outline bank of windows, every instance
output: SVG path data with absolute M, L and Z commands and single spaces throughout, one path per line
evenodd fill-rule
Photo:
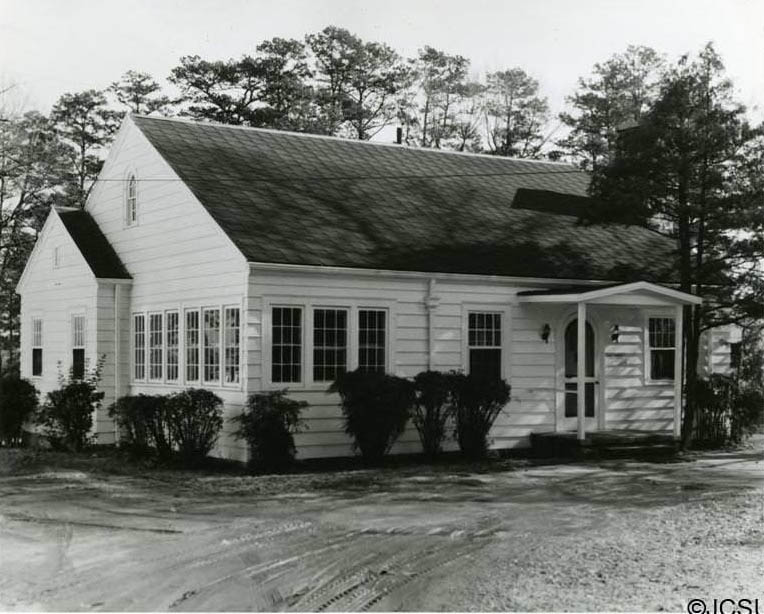
M 383 373 L 387 370 L 388 326 L 388 313 L 387 309 L 361 308 L 356 309 L 357 326 L 355 331 L 351 331 L 351 308 L 317 307 L 312 309 L 311 329 L 307 335 L 302 332 L 305 326 L 304 307 L 287 306 L 271 306 L 271 383 L 300 384 L 305 378 L 303 360 L 305 344 L 310 343 L 308 349 L 312 357 L 311 381 L 315 383 L 329 383 L 351 368 Z M 351 335 L 355 335 L 357 346 L 356 354 L 351 357 L 349 344 Z
M 43 322 L 42 318 L 32 318 L 32 376 L 38 377 L 43 375 Z
M 239 307 L 186 309 L 182 312 L 175 310 L 133 314 L 133 380 L 140 381 L 178 383 L 183 379 L 186 384 L 199 385 L 237 385 L 240 381 L 241 324 Z M 181 366 L 181 356 L 185 362 Z
M 476 312 L 468 312 L 468 343 L 469 373 L 475 375 L 489 379 L 497 380 L 502 378 L 502 314 L 498 312 Z
M 647 347 L 649 359 L 649 366 L 650 382 L 673 381 L 674 377 L 676 333 L 674 317 L 649 317 L 648 322 L 648 342 Z

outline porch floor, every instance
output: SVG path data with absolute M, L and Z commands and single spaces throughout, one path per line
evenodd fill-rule
M 677 451 L 677 443 L 672 433 L 638 430 L 605 430 L 586 433 L 585 439 L 579 442 L 576 432 L 558 432 L 536 433 L 531 435 L 531 444 L 534 455 L 540 458 L 627 458 L 631 457 L 648 458 L 673 456 Z

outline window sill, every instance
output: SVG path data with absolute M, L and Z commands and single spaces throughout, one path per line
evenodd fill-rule
M 646 386 L 658 387 L 663 386 L 673 386 L 676 380 L 653 380 L 645 379 L 643 385 Z

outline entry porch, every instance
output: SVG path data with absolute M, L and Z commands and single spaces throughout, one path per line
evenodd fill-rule
M 603 440 L 604 433 L 625 430 L 614 425 L 625 423 L 617 419 L 630 404 L 629 398 L 654 396 L 662 413 L 671 412 L 664 422 L 668 437 L 678 438 L 681 430 L 682 408 L 683 334 L 684 307 L 701 303 L 700 297 L 648 282 L 635 282 L 602 287 L 574 286 L 520 292 L 517 296 L 519 305 L 529 311 L 563 314 L 553 326 L 545 322 L 540 333 L 546 343 L 552 334 L 557 357 L 555 369 L 556 415 L 554 431 L 560 441 L 575 441 L 584 446 L 587 441 Z M 591 433 L 603 433 L 592 440 Z M 619 367 L 621 357 L 627 362 Z M 533 437 L 546 434 L 537 432 Z

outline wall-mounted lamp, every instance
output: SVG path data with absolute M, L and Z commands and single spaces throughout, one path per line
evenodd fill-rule
M 618 343 L 620 334 L 619 325 L 614 323 L 611 327 L 610 332 L 610 337 L 612 342 L 614 343 Z
M 545 323 L 542 328 L 541 331 L 540 335 L 542 340 L 546 343 L 548 343 L 551 332 L 551 328 L 549 324 Z

